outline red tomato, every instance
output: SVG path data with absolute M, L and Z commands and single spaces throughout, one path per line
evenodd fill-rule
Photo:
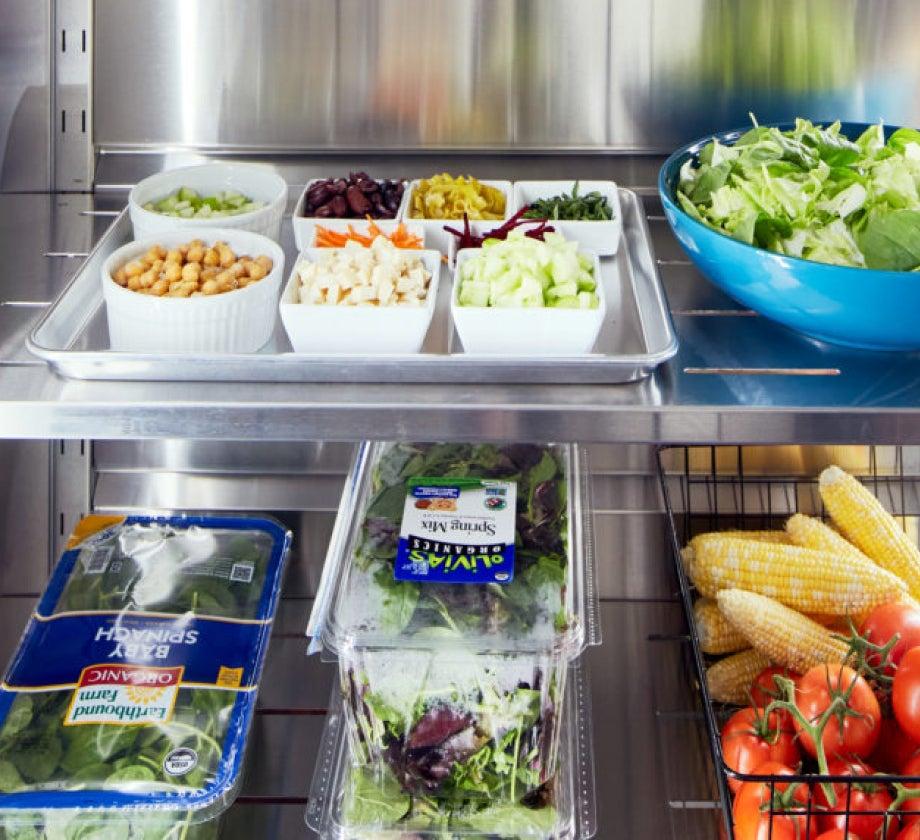
M 885 812 L 894 800 L 885 785 L 867 779 L 863 783 L 834 783 L 832 787 L 836 796 L 835 805 L 830 805 L 822 784 L 815 785 L 815 800 L 823 812 L 819 817 L 819 827 L 823 831 L 834 829 L 847 830 L 861 840 L 882 840 L 885 818 L 882 813 L 868 815 L 863 812 Z M 873 774 L 872 768 L 862 762 L 834 760 L 828 763 L 829 775 L 869 777 Z M 897 818 L 890 818 L 888 822 L 886 837 L 892 840 L 897 830 Z M 848 800 L 848 786 L 850 790 Z
M 897 836 L 896 840 L 920 840 L 920 822 L 915 822 L 903 829 Z
M 803 840 L 807 837 L 815 837 L 818 831 L 816 817 L 809 818 L 805 812 L 808 806 L 808 785 L 799 783 L 767 783 L 750 781 L 742 784 L 734 800 L 733 811 L 734 832 L 736 840 Z M 757 767 L 753 772 L 759 775 L 784 776 L 794 775 L 792 769 L 777 762 L 769 761 Z M 783 811 L 790 813 L 777 813 Z
M 765 708 L 772 700 L 783 699 L 777 685 L 772 677 L 777 676 L 788 678 L 797 684 L 800 675 L 782 666 L 768 666 L 757 675 L 752 683 L 751 692 L 753 705 L 759 708 Z
M 878 740 L 881 716 L 879 703 L 866 680 L 849 667 L 831 664 L 812 667 L 800 680 L 796 694 L 796 706 L 807 721 L 815 725 L 834 702 L 840 703 L 849 691 L 849 696 L 842 708 L 845 712 L 841 729 L 839 714 L 832 714 L 827 721 L 821 737 L 827 759 L 843 756 L 866 757 L 871 754 Z M 796 719 L 795 726 L 798 731 L 801 745 L 812 757 L 817 755 L 813 738 Z
M 840 829 L 835 829 L 821 833 L 815 840 L 861 840 L 857 836 L 851 832 L 845 832 Z
M 906 800 L 900 805 L 899 810 L 905 812 L 902 816 L 902 822 L 905 827 L 909 827 L 920 823 L 920 798 Z M 900 775 L 907 776 L 920 777 L 920 754 L 910 759 L 900 770 Z M 908 789 L 916 789 L 920 788 L 920 783 L 905 783 L 904 787 Z
M 900 637 L 888 654 L 890 665 L 885 671 L 890 674 L 896 669 L 905 653 L 912 648 L 920 645 L 920 611 L 908 604 L 890 603 L 875 607 L 860 627 L 859 633 L 875 645 L 885 645 L 896 633 Z M 877 667 L 880 663 L 880 657 L 875 654 L 867 657 L 869 664 Z
M 920 749 L 920 745 L 907 736 L 901 729 L 894 718 L 883 718 L 880 725 L 879 739 L 875 749 L 868 759 L 868 763 L 878 771 L 897 774 L 908 760 Z
M 895 717 L 901 729 L 913 740 L 920 742 L 920 648 L 915 647 L 905 653 L 895 674 L 892 693 L 892 705 Z
M 799 761 L 799 751 L 795 743 L 794 732 L 788 724 L 784 726 L 781 718 L 776 712 L 764 717 L 761 711 L 749 707 L 735 712 L 726 723 L 721 732 L 722 749 L 725 762 L 730 769 L 743 774 L 753 773 L 754 768 L 768 761 L 774 761 L 784 765 L 796 765 Z M 743 781 L 729 776 L 729 786 L 734 793 L 741 787 Z

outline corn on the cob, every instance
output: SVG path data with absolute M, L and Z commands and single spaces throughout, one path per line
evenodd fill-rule
M 730 530 L 721 532 L 713 532 L 725 536 L 740 538 L 766 543 L 783 543 L 787 544 L 791 542 L 790 536 L 783 530 Z
M 796 513 L 786 523 L 786 531 L 792 543 L 802 547 L 823 551 L 842 556 L 854 557 L 860 560 L 868 559 L 858 548 L 832 528 L 816 518 Z
M 716 602 L 709 598 L 699 598 L 694 605 L 694 619 L 703 652 L 710 654 L 720 654 L 731 653 L 748 648 L 749 644 L 741 633 L 735 629 L 721 613 Z
M 743 704 L 750 702 L 749 694 L 754 678 L 771 663 L 769 658 L 761 652 L 753 649 L 748 649 L 725 657 L 716 662 L 707 669 L 706 674 L 707 685 L 712 699 L 721 702 Z
M 856 614 L 896 599 L 906 587 L 897 577 L 881 569 L 866 558 L 846 557 L 791 545 L 770 544 L 707 533 L 692 540 L 693 554 L 692 579 L 702 596 L 714 597 L 720 589 L 735 588 L 748 590 L 772 597 L 800 611 L 830 614 Z
M 824 504 L 834 521 L 846 537 L 867 556 L 881 567 L 893 573 L 906 583 L 909 593 L 916 598 L 920 598 L 920 550 L 895 520 L 868 489 L 860 482 L 836 466 L 830 466 L 821 473 L 819 481 L 820 492 Z
M 748 640 L 753 647 L 767 656 L 773 663 L 786 666 L 802 674 L 811 667 L 828 662 L 843 662 L 849 648 L 845 642 L 835 639 L 828 630 L 800 613 L 767 596 L 740 589 L 724 589 L 717 594 L 717 602 L 723 614 Z

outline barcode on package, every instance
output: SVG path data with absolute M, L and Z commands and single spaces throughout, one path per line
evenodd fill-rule
M 254 566 L 250 563 L 234 563 L 231 569 L 230 576 L 230 581 L 237 582 L 250 583 L 253 578 Z
M 81 557 L 85 574 L 102 574 L 106 569 L 111 555 L 111 551 L 108 547 L 91 551 L 84 551 Z

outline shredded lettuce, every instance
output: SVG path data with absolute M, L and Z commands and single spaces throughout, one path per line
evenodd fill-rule
M 920 271 L 920 131 L 904 127 L 893 133 L 886 143 L 882 124 L 871 126 L 855 141 L 843 135 L 839 121 L 824 127 L 799 118 L 791 131 L 756 124 L 729 147 L 714 139 L 701 150 L 697 161 L 686 161 L 679 174 L 677 198 L 682 208 L 693 218 L 748 244 L 804 259 L 835 265 L 899 271 Z

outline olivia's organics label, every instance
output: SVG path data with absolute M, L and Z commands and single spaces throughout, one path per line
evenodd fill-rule
M 400 533 L 394 575 L 397 580 L 445 583 L 508 583 L 513 579 L 515 546 L 516 486 L 515 482 L 468 478 L 414 478 L 409 480 Z
M 184 667 L 143 667 L 119 664 L 94 664 L 83 669 L 63 723 L 64 726 L 87 724 L 108 724 L 125 725 L 167 722 L 171 719 L 183 673 Z

